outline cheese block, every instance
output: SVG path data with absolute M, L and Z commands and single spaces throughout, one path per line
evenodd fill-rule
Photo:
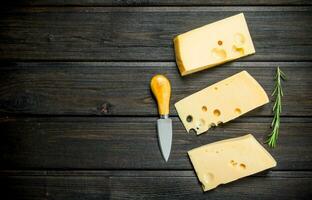
M 267 94 L 255 79 L 246 71 L 243 71 L 212 85 L 175 103 L 175 107 L 181 120 L 188 132 L 192 129 L 198 134 L 200 134 L 208 130 L 212 126 L 217 126 L 220 122 L 224 123 L 236 118 L 249 111 L 269 102 Z
M 179 35 L 174 38 L 174 42 L 176 61 L 182 76 L 208 68 L 245 56 L 251 54 L 255 53 L 255 49 L 243 13 L 237 15 L 212 23 L 185 33 Z
M 244 136 L 220 141 L 202 146 L 188 151 L 188 154 L 190 158 L 199 180 L 201 183 L 204 191 L 207 191 L 217 187 L 218 185 L 227 183 L 262 171 L 276 166 L 276 161 L 251 134 L 249 134 Z

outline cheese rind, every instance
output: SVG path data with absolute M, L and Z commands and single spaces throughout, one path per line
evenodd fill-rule
M 262 171 L 276 166 L 276 162 L 272 156 L 265 149 L 251 134 L 249 134 L 244 136 L 220 141 L 202 146 L 188 151 L 188 154 L 190 158 L 199 180 L 202 184 L 203 190 L 207 191 L 217 187 L 218 185 L 228 183 L 233 181 Z
M 256 108 L 269 102 L 267 94 L 257 81 L 246 71 L 243 71 L 212 85 L 181 100 L 175 103 L 175 107 L 184 126 L 188 132 L 192 129 L 194 129 L 198 135 L 206 131 L 212 126 L 217 126 L 220 122 L 225 123 L 238 117 Z
M 245 18 L 243 13 L 233 16 L 207 25 L 179 35 L 174 38 L 174 42 L 176 61 L 182 76 L 208 68 L 248 55 L 256 52 L 251 38 Z

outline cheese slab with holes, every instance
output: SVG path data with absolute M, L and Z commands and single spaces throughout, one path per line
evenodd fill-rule
M 243 71 L 212 85 L 181 100 L 175 103 L 175 107 L 184 126 L 188 132 L 192 129 L 198 134 L 200 134 L 208 130 L 212 126 L 216 126 L 220 123 L 225 123 L 238 117 L 252 110 L 269 102 L 267 94 L 257 81 L 246 71 Z
M 188 154 L 190 158 L 199 180 L 201 183 L 204 191 L 211 190 L 221 184 L 225 184 L 233 181 L 262 171 L 276 166 L 276 162 L 274 159 L 256 139 L 250 134 L 244 136 L 220 141 L 202 146 L 188 151 Z
M 243 13 L 212 23 L 190 31 L 179 35 L 174 38 L 174 42 L 176 61 L 179 69 L 182 76 L 208 68 L 233 60 L 245 56 L 255 53 L 255 49 L 251 38 L 245 18 Z

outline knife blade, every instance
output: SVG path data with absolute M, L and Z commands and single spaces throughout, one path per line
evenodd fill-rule
M 158 110 L 160 117 L 161 118 L 157 120 L 157 125 L 158 139 L 160 148 L 162 155 L 166 162 L 168 161 L 170 155 L 172 142 L 172 121 L 169 117 L 169 109 L 171 90 L 170 82 L 169 81 L 165 76 L 161 75 L 155 75 L 151 80 L 151 89 L 157 101 L 158 106 Z

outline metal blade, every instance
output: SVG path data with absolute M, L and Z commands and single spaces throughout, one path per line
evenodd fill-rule
M 157 122 L 158 138 L 161 151 L 164 158 L 167 163 L 170 154 L 172 141 L 172 120 L 169 118 L 165 118 L 167 119 L 158 119 Z

